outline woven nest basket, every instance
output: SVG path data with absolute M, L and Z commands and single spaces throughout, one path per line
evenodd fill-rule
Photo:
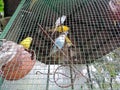
M 22 78 L 28 74 L 30 72 L 34 65 L 36 60 L 36 56 L 34 51 L 33 50 L 29 50 L 25 49 L 22 47 L 18 49 L 17 52 L 18 53 L 13 54 L 15 55 L 11 57 L 13 58 L 9 58 L 12 60 L 10 60 L 1 67 L 1 68 L 3 75 L 2 74 L 3 78 L 5 78 L 7 80 L 17 80 Z

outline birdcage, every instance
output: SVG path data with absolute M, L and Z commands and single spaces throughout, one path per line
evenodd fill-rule
M 18 7 L 16 11 L 3 31 L 0 36 L 0 39 L 6 39 L 7 41 L 11 41 L 19 44 L 24 38 L 28 37 L 32 37 L 32 43 L 29 51 L 30 53 L 32 49 L 32 54 L 34 53 L 35 56 L 34 59 L 24 60 L 21 61 L 30 63 L 24 64 L 23 69 L 25 71 L 20 71 L 21 69 L 11 68 L 11 72 L 9 71 L 9 67 L 16 64 L 14 59 L 12 63 L 7 64 L 2 67 L 1 76 L 0 81 L 1 79 L 1 90 L 119 90 L 120 86 L 120 72 L 119 68 L 120 54 L 120 12 L 114 12 L 110 5 L 113 4 L 113 0 L 55 0 L 22 0 Z M 70 41 L 70 46 L 67 46 L 68 44 L 67 40 L 64 37 L 64 43 L 61 49 L 56 43 L 57 38 L 58 38 L 65 33 L 62 25 L 68 27 L 67 35 L 65 35 Z M 50 52 L 56 47 L 57 51 L 51 57 Z M 58 27 L 61 27 L 62 31 L 61 32 L 57 31 Z M 55 25 L 57 20 L 60 21 L 59 25 Z M 65 18 L 62 23 L 62 17 L 65 16 Z M 22 72 L 23 76 L 19 76 L 20 72 Z M 6 73 L 5 71 L 4 67 L 7 67 Z M 30 66 L 28 71 L 27 67 Z M 116 4 L 119 6 L 119 3 Z M 34 60 L 30 61 L 29 60 Z

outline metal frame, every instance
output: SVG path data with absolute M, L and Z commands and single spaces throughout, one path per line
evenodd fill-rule
M 4 39 L 6 36 L 10 28 L 16 17 L 18 13 L 22 7 L 26 0 L 21 0 L 21 1 L 17 8 L 15 12 L 6 26 L 4 30 L 0 35 L 0 39 Z

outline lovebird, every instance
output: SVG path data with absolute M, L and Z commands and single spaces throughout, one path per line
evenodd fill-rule
M 59 37 L 55 39 L 55 45 L 54 43 L 51 53 L 50 51 L 50 56 L 54 54 L 58 51 L 60 50 L 58 49 L 62 49 L 64 47 L 65 41 L 65 37 L 67 36 L 68 32 L 63 32 L 65 33 L 62 33 Z
M 25 49 L 29 49 L 32 41 L 32 38 L 30 37 L 28 37 L 24 39 L 20 42 L 20 46 L 21 44 Z

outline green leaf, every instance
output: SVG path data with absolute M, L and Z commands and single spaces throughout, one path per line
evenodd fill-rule
M 4 12 L 4 5 L 3 0 L 0 0 L 0 12 Z

